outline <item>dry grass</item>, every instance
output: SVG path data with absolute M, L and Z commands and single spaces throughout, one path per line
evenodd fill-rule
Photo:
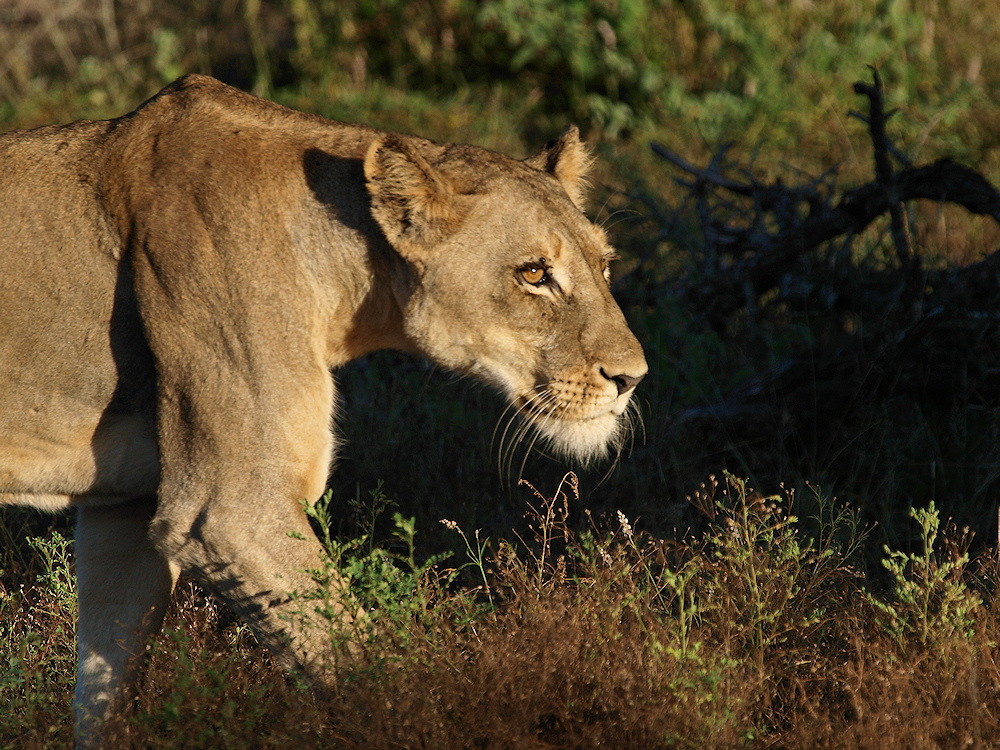
M 316 696 L 274 668 L 245 630 L 190 584 L 183 586 L 164 632 L 151 647 L 148 676 L 130 711 L 113 726 L 115 747 L 264 747 L 452 748 L 867 747 L 993 747 L 1000 732 L 1000 607 L 992 594 L 995 563 L 970 563 L 955 535 L 922 552 L 902 554 L 905 565 L 876 583 L 857 570 L 858 531 L 854 514 L 827 501 L 811 538 L 804 537 L 784 495 L 762 496 L 730 477 L 707 484 L 693 501 L 707 513 L 705 531 L 680 543 L 648 537 L 621 515 L 606 528 L 570 529 L 567 511 L 578 502 L 572 482 L 548 499 L 536 494 L 523 541 L 499 543 L 479 568 L 474 560 L 461 584 L 443 566 L 420 566 L 408 592 L 396 588 L 373 608 L 381 631 L 328 695 Z M 3 614 L 8 637 L 0 683 L 11 712 L 0 726 L 0 745 L 32 748 L 64 745 L 68 740 L 67 693 L 70 680 L 68 614 L 51 611 L 52 584 L 32 586 L 15 595 L 20 606 Z M 373 561 L 391 555 L 405 574 L 407 555 L 376 546 L 374 553 L 342 559 L 362 592 Z M 48 643 L 27 662 L 10 659 L 21 643 Z M 924 515 L 931 540 L 941 524 Z

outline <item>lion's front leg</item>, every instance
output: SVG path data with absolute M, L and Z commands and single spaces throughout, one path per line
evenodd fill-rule
M 315 601 L 302 597 L 317 588 L 309 572 L 322 567 L 322 550 L 302 507 L 302 500 L 314 501 L 324 491 L 332 447 L 329 420 L 333 400 L 332 377 L 327 371 L 299 372 L 280 389 L 244 389 L 238 377 L 222 381 L 173 382 L 163 377 L 159 416 L 162 471 L 158 510 L 152 525 L 152 539 L 163 554 L 220 596 L 244 619 L 284 667 L 297 670 L 321 684 L 331 677 L 329 669 L 335 657 L 329 622 L 315 613 Z M 341 624 L 350 624 L 352 617 L 345 606 Z M 346 593 L 334 591 L 333 596 L 347 601 Z
M 322 682 L 333 655 L 327 623 L 309 602 L 295 596 L 316 588 L 310 573 L 322 565 L 322 551 L 300 503 L 317 499 L 324 490 L 333 448 L 330 422 L 334 405 L 333 377 L 329 371 L 328 314 L 331 308 L 324 285 L 316 281 L 312 256 L 293 243 L 283 227 L 268 224 L 274 206 L 262 198 L 264 179 L 228 181 L 231 175 L 220 171 L 210 193 L 137 191 L 135 198 L 141 205 L 132 260 L 139 314 L 155 361 L 157 437 L 161 468 L 157 512 L 151 527 L 152 540 L 162 554 L 226 600 L 284 666 L 296 668 Z

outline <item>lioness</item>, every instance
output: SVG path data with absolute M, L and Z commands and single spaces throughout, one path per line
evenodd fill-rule
M 553 447 L 584 462 L 603 454 L 620 439 L 630 395 L 647 370 L 642 351 L 608 290 L 608 262 L 614 256 L 603 232 L 580 212 L 588 156 L 574 128 L 524 162 L 469 146 L 446 145 L 301 114 L 198 75 L 184 76 L 124 117 L 0 135 L 0 501 L 50 510 L 76 508 L 79 595 L 77 729 L 81 743 L 97 742 L 100 721 L 126 693 L 146 637 L 157 629 L 179 571 L 188 571 L 227 600 L 284 663 L 322 681 L 328 640 L 294 616 L 290 592 L 308 590 L 320 550 L 299 502 L 322 494 L 335 448 L 330 426 L 335 390 L 331 369 L 381 347 L 421 353 L 446 368 L 480 378 L 500 389 Z

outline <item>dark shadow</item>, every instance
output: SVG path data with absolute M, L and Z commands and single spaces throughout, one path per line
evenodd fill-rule
M 124 258 L 118 268 L 109 335 L 112 354 L 118 378 L 115 391 L 105 413 L 155 413 L 156 380 L 154 359 L 146 338 L 139 313 L 134 287 L 132 265 L 129 258 Z
M 303 169 L 307 183 L 316 199 L 324 205 L 335 221 L 349 228 L 363 233 L 367 236 L 380 236 L 381 231 L 371 214 L 370 200 L 366 190 L 361 159 L 335 157 L 319 149 L 307 149 L 303 156 Z
M 159 464 L 141 456 L 157 455 L 156 424 L 156 385 L 155 362 L 146 338 L 139 312 L 134 287 L 131 262 L 126 258 L 119 263 L 115 282 L 113 305 L 108 334 L 110 348 L 116 372 L 116 382 L 112 396 L 97 425 L 91 445 L 97 471 L 97 480 L 89 495 L 120 496 L 123 501 L 139 496 L 154 494 L 159 482 Z M 126 460 L 126 476 L 119 477 L 120 468 L 110 464 L 107 456 L 102 454 L 98 441 L 103 432 L 107 442 L 107 435 L 128 436 L 137 455 Z M 126 423 L 131 426 L 126 430 L 121 427 Z

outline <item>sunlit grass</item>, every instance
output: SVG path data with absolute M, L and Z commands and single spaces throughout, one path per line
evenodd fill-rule
M 885 551 L 887 577 L 868 579 L 859 550 L 863 533 L 856 511 L 816 491 L 817 517 L 799 520 L 794 493 L 761 494 L 729 475 L 708 480 L 692 498 L 704 529 L 675 542 L 650 535 L 624 514 L 570 524 L 580 504 L 575 477 L 565 477 L 553 495 L 524 490 L 528 518 L 509 540 L 485 541 L 436 562 L 413 558 L 414 523 L 396 512 L 392 536 L 332 542 L 333 559 L 371 615 L 372 628 L 355 660 L 343 663 L 337 688 L 320 698 L 277 670 L 244 628 L 188 583 L 182 586 L 164 632 L 151 647 L 148 675 L 134 704 L 112 724 L 117 747 L 261 746 L 438 747 L 731 747 L 881 747 L 988 746 L 1000 728 L 1000 670 L 996 661 L 1000 614 L 993 592 L 996 561 L 965 557 L 960 536 L 945 531 L 935 509 L 917 511 L 915 531 L 924 546 L 914 554 Z M 58 536 L 37 543 L 41 576 L 15 592 L 5 590 L 0 688 L 10 709 L 0 724 L 0 743 L 22 747 L 56 746 L 68 742 L 67 693 L 71 679 L 71 601 L 61 589 L 69 568 Z M 461 550 L 472 533 L 449 522 L 447 530 Z

